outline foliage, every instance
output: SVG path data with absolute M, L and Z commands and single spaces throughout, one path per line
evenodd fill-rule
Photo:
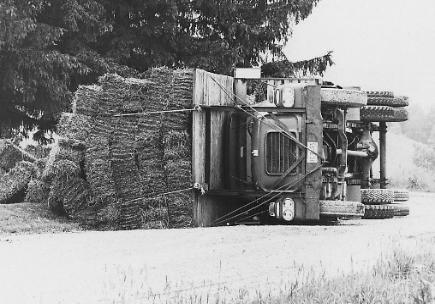
M 326 71 L 327 67 L 333 65 L 332 56 L 332 50 L 325 55 L 308 60 L 292 63 L 287 60 L 277 61 L 263 64 L 261 68 L 263 77 L 289 77 L 302 74 L 303 76 L 313 74 L 318 74 L 322 76 L 325 71 Z
M 236 65 L 248 67 L 257 64 L 260 60 L 260 55 L 266 51 L 279 56 L 282 44 L 287 41 L 292 26 L 309 15 L 319 0 L 290 1 L 286 0 L 195 0 L 161 0 L 153 1 L 105 0 L 106 18 L 113 26 L 113 31 L 105 33 L 102 38 L 99 52 L 107 56 L 115 58 L 119 63 L 128 65 L 142 71 L 150 67 L 163 65 L 170 66 L 187 66 L 200 67 L 213 72 L 229 74 Z
M 0 0 L 0 108 L 0 136 L 10 135 L 9 129 L 20 129 L 24 133 L 36 126 L 41 130 L 34 135 L 42 141 L 46 131 L 53 129 L 60 112 L 68 110 L 73 92 L 79 84 L 95 82 L 98 76 L 108 72 L 116 72 L 122 76 L 134 75 L 155 66 L 182 67 L 199 67 L 214 72 L 230 74 L 235 66 L 247 67 L 259 64 L 262 54 L 272 54 L 274 59 L 282 60 L 281 48 L 291 34 L 291 27 L 307 17 L 319 0 L 157 0 L 151 1 L 121 0 Z M 293 69 L 301 70 L 305 73 L 322 73 L 331 62 L 329 53 L 325 56 L 294 64 L 279 60 L 272 70 L 276 73 L 276 67 L 284 69 L 286 75 L 294 73 Z
M 89 68 L 80 61 L 80 57 L 76 56 L 85 49 L 83 45 L 96 41 L 96 36 L 104 31 L 103 23 L 99 22 L 103 9 L 95 0 L 37 0 L 27 1 L 1 0 L 0 5 L 0 68 L 2 72 L 0 78 L 0 119 L 3 129 L 24 127 L 24 132 L 31 129 L 36 125 L 42 130 L 35 135 L 40 137 L 45 131 L 53 129 L 56 116 L 63 110 L 69 109 L 71 97 L 71 92 L 74 88 L 73 79 L 88 72 Z

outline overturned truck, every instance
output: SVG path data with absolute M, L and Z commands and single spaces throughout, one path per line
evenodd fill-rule
M 225 82 L 208 73 L 197 72 L 194 102 L 203 112 L 193 112 L 193 176 L 196 187 L 204 190 L 205 194 L 197 194 L 195 200 L 197 224 L 206 226 L 251 221 L 276 222 L 302 222 L 344 217 L 359 216 L 366 218 L 386 218 L 410 213 L 407 206 L 391 203 L 406 200 L 407 191 L 386 190 L 386 122 L 399 122 L 407 119 L 407 111 L 403 108 L 409 103 L 405 97 L 396 97 L 390 92 L 365 92 L 357 87 L 344 88 L 316 79 L 282 79 L 260 78 L 259 72 L 248 70 L 237 70 L 232 88 L 224 86 Z M 374 178 L 372 165 L 380 153 L 380 178 Z M 373 138 L 372 134 L 380 131 L 379 146 Z
M 261 78 L 257 70 L 237 70 L 235 77 L 214 74 L 201 70 L 174 70 L 158 68 L 145 73 L 141 79 L 128 79 L 115 75 L 105 75 L 98 85 L 80 87 L 76 94 L 73 114 L 64 114 L 59 124 L 59 147 L 53 150 L 45 172 L 59 172 L 46 179 L 50 184 L 49 205 L 55 210 L 61 210 L 69 216 L 88 223 L 103 222 L 126 229 L 143 227 L 148 228 L 222 225 L 252 222 L 296 222 L 317 221 L 323 218 L 362 216 L 369 218 L 392 216 L 399 208 L 390 205 L 394 200 L 394 191 L 385 189 L 373 189 L 379 181 L 381 188 L 386 188 L 385 166 L 381 166 L 381 175 L 379 179 L 374 178 L 371 167 L 378 154 L 378 146 L 371 135 L 378 130 L 381 134 L 380 148 L 381 164 L 385 162 L 385 122 L 407 120 L 406 110 L 393 108 L 385 103 L 403 106 L 407 101 L 384 92 L 364 92 L 357 88 L 343 88 L 315 79 L 277 78 Z

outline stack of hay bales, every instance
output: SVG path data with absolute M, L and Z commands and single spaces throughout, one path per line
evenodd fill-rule
M 155 68 L 144 74 L 142 79 L 124 78 L 114 74 L 109 74 L 100 78 L 98 85 L 80 87 L 75 96 L 73 114 L 63 114 L 58 126 L 58 132 L 63 138 L 51 153 L 42 179 L 50 186 L 50 202 L 54 209 L 59 207 L 69 216 L 90 224 L 106 223 L 124 229 L 143 227 L 150 228 L 183 227 L 191 225 L 192 219 L 192 206 L 190 192 L 192 186 L 191 167 L 191 111 L 183 111 L 192 108 L 193 78 L 193 70 L 171 70 L 167 68 Z M 69 161 L 68 174 L 62 174 L 56 169 L 61 161 Z M 181 191 L 175 194 L 166 194 L 166 192 Z M 170 112 L 173 110 L 183 110 L 179 112 Z M 72 163 L 76 168 L 71 171 Z

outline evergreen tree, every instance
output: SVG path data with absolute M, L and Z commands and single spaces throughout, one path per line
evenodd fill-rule
M 269 52 L 282 60 L 281 47 L 289 38 L 292 26 L 309 15 L 319 0 L 157 0 L 151 1 L 105 0 L 106 18 L 113 26 L 113 31 L 105 33 L 100 40 L 101 44 L 98 50 L 101 54 L 114 58 L 120 63 L 142 71 L 150 67 L 162 65 L 200 67 L 213 72 L 230 74 L 235 66 L 248 67 L 258 64 L 262 53 Z M 313 70 L 317 68 L 323 69 L 323 65 L 329 60 L 315 61 L 307 61 L 303 67 Z M 287 64 L 287 69 L 294 67 Z
M 95 82 L 97 77 L 107 72 L 116 72 L 122 75 L 129 75 L 144 71 L 151 67 L 165 65 L 171 67 L 200 67 L 212 72 L 231 74 L 235 66 L 248 67 L 261 63 L 261 54 L 272 54 L 273 58 L 282 59 L 281 48 L 291 33 L 291 27 L 310 14 L 318 0 L 26 0 L 0 0 L 0 130 L 21 129 L 25 131 L 38 126 L 40 131 L 37 135 L 40 140 L 47 130 L 52 130 L 60 112 L 68 110 L 73 92 L 79 84 Z M 265 66 L 264 75 L 269 76 L 290 75 L 296 70 L 302 70 L 306 73 L 322 73 L 331 61 L 328 55 L 295 64 L 280 60 Z
M 30 1 L 8 0 L 0 0 L 0 112 L 1 130 L 6 130 L 22 128 L 26 131 L 36 126 L 41 130 L 35 135 L 43 140 L 43 134 L 48 130 L 53 129 L 57 117 L 60 112 L 68 109 L 71 98 L 71 91 L 75 89 L 72 79 L 87 73 L 89 69 L 86 65 L 82 64 L 76 55 L 83 49 L 83 45 L 95 41 L 98 34 L 104 31 L 104 24 L 101 20 L 103 9 L 96 1 L 88 0 L 34 0 Z

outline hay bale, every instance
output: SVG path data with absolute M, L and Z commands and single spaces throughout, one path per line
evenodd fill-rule
M 142 201 L 140 205 L 140 211 L 142 219 L 142 227 L 146 229 L 159 229 L 168 228 L 169 226 L 168 209 L 165 201 L 160 198 L 149 198 Z
M 68 187 L 73 180 L 80 177 L 80 168 L 73 162 L 69 160 L 60 160 L 55 162 L 53 166 L 53 179 L 50 185 L 50 190 L 48 198 L 48 205 L 50 209 L 54 212 L 58 214 L 65 214 L 64 204 L 65 192 Z
M 48 157 L 39 159 L 34 163 L 37 170 L 37 177 L 38 179 L 42 179 L 42 177 L 44 170 L 45 170 L 48 159 Z
M 148 93 L 150 81 L 143 79 L 124 78 L 116 74 L 107 74 L 99 78 L 99 86 L 80 86 L 76 93 L 75 102 L 74 100 L 76 113 L 91 116 L 111 115 L 121 113 L 142 112 L 145 105 L 149 103 Z
M 79 86 L 75 94 L 74 101 L 74 114 L 81 114 L 91 116 L 99 113 L 99 95 L 102 90 L 101 86 L 95 85 L 89 86 Z
M 25 161 L 21 161 L 13 168 L 1 177 L 0 182 L 0 204 L 5 204 L 18 203 L 23 201 L 25 197 L 26 193 L 27 186 L 32 178 L 36 177 L 37 173 L 37 168 L 36 170 L 35 165 L 30 162 Z
M 6 171 L 8 171 L 13 168 L 14 168 L 17 163 L 21 161 L 25 161 L 32 162 L 36 161 L 36 157 L 35 157 L 18 146 L 13 144 L 10 140 L 4 139 L 0 139 L 0 168 Z
M 124 230 L 137 229 L 142 227 L 142 220 L 140 212 L 139 204 L 137 200 L 131 200 L 133 201 L 129 201 L 123 202 L 120 206 L 120 211 L 118 219 L 118 222 L 119 228 Z
M 79 114 L 67 113 L 63 113 L 61 116 L 57 126 L 57 134 L 62 137 L 66 139 L 75 140 L 84 142 L 88 138 L 91 127 L 91 120 L 89 116 Z
M 111 202 L 106 199 L 98 198 L 93 197 L 90 185 L 87 181 L 80 176 L 80 170 L 73 162 L 66 160 L 61 160 L 55 164 L 57 169 L 55 177 L 51 185 L 48 200 L 48 204 L 51 210 L 58 214 L 65 215 L 86 225 L 97 226 L 104 224 L 114 225 L 118 216 L 116 202 Z
M 41 180 L 37 179 L 32 179 L 28 184 L 26 194 L 24 201 L 27 202 L 38 204 L 47 204 L 48 202 L 48 196 L 50 189 L 49 185 L 48 185 Z
M 52 147 L 40 145 L 30 145 L 30 144 L 26 146 L 24 150 L 33 156 L 37 159 L 49 157 L 48 156 L 50 152 L 51 148 Z
M 42 180 L 47 183 L 51 183 L 51 182 L 58 172 L 59 168 L 56 164 L 60 161 L 67 160 L 75 164 L 83 175 L 83 166 L 85 160 L 84 153 L 84 144 L 81 142 L 73 140 L 63 139 L 61 138 L 52 148 L 49 156 L 45 163 L 45 167 L 41 175 Z
M 111 204 L 103 206 L 97 203 L 96 204 L 91 200 L 88 204 L 86 209 L 79 210 L 72 218 L 78 220 L 84 225 L 89 226 L 95 228 L 107 228 L 112 229 L 117 227 L 117 221 L 120 216 L 119 205 L 117 204 Z
M 177 131 L 171 130 L 164 135 L 164 153 L 166 180 L 167 189 L 172 191 L 188 189 L 192 186 L 193 180 L 191 166 L 191 139 L 190 132 L 184 131 Z M 190 191 L 186 192 L 183 191 L 178 193 L 166 195 L 169 222 L 169 226 L 175 228 L 192 226 L 193 218 L 193 204 L 192 204 Z
M 110 159 L 109 140 L 106 138 L 101 138 L 93 137 L 89 143 L 89 147 L 86 152 L 84 169 L 86 179 L 89 183 L 92 195 L 100 203 L 104 203 L 104 205 L 110 204 L 116 202 L 118 199 L 112 173 L 112 163 Z
M 81 177 L 74 177 L 68 181 L 68 184 L 64 185 L 63 192 L 62 206 L 64 211 L 66 215 L 73 218 L 79 211 L 87 208 L 89 206 L 87 205 L 91 200 L 91 196 L 89 184 Z
M 192 200 L 191 195 L 191 191 L 188 192 L 176 193 L 166 195 L 166 199 L 168 203 L 168 209 L 169 227 L 176 228 L 191 227 L 193 223 L 193 205 L 191 201 Z

